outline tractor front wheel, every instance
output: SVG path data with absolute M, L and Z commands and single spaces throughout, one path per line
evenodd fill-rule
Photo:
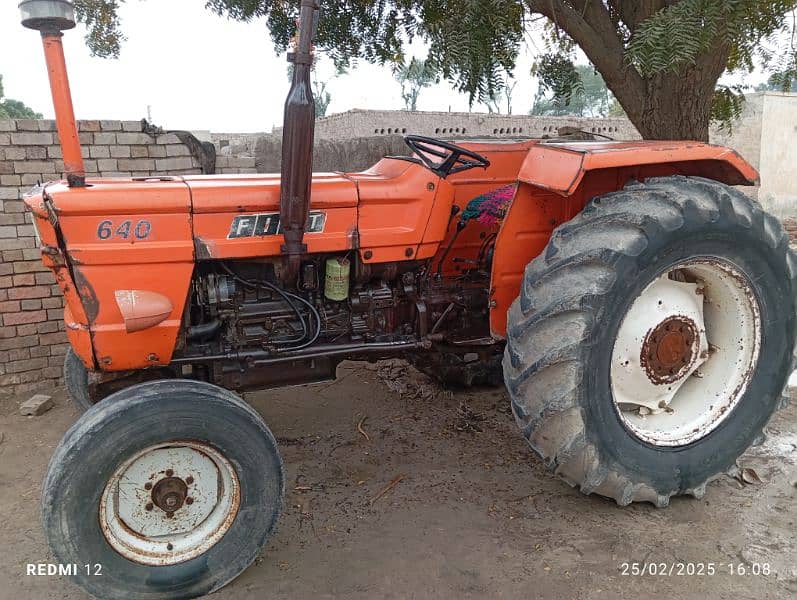
M 797 264 L 780 223 L 743 194 L 727 186 L 700 178 L 671 177 L 652 179 L 593 200 L 577 217 L 556 230 L 545 251 L 527 266 L 520 296 L 510 310 L 504 372 L 516 419 L 531 446 L 557 475 L 582 491 L 612 498 L 622 505 L 640 500 L 666 507 L 672 495 L 686 494 L 701 497 L 710 478 L 733 468 L 737 458 L 762 436 L 766 422 L 787 399 L 783 392 L 795 364 Z
M 272 532 L 281 510 L 284 492 L 284 468 L 273 436 L 258 414 L 235 395 L 210 384 L 183 380 L 146 382 L 123 390 L 90 408 L 67 432 L 51 460 L 43 486 L 42 503 L 43 526 L 56 562 L 81 566 L 74 575 L 78 584 L 95 597 L 107 599 L 161 599 L 192 598 L 211 593 L 236 577 L 255 560 Z
M 71 401 L 83 412 L 91 408 L 94 404 L 89 394 L 88 379 L 88 370 L 70 345 L 67 351 L 64 360 L 63 373 L 66 390 Z

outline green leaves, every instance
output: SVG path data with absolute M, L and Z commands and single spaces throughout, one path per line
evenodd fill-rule
M 426 62 L 413 57 L 409 63 L 402 63 L 395 66 L 393 71 L 394 76 L 401 86 L 402 91 L 401 94 L 404 101 L 406 110 L 415 111 L 417 108 L 417 100 L 422 89 L 430 86 L 438 81 L 438 77 Z
M 36 112 L 20 101 L 12 99 L 4 98 L 4 90 L 2 82 L 2 75 L 0 75 L 0 119 L 43 119 L 42 114 Z
M 711 109 L 711 121 L 717 123 L 722 131 L 732 133 L 733 123 L 741 116 L 745 102 L 744 89 L 740 86 L 718 86 L 713 97 Z
M 524 9 L 521 3 L 515 0 L 432 0 L 418 3 L 420 11 L 417 32 L 430 43 L 429 62 L 432 68 L 454 84 L 455 88 L 467 94 L 471 103 L 475 101 L 483 102 L 496 97 L 503 87 L 505 74 L 512 75 L 523 37 L 524 29 L 523 23 Z
M 602 77 L 593 67 L 585 65 L 574 65 L 570 60 L 554 55 L 546 55 L 536 63 L 532 72 L 537 74 L 540 81 L 540 85 L 531 114 L 557 116 L 570 115 L 594 117 L 608 117 L 613 109 L 621 113 L 622 109 L 614 106 L 615 100 L 609 91 Z
M 692 102 L 683 102 L 682 114 L 669 114 L 659 123 L 694 122 L 683 113 L 697 107 L 703 125 L 693 127 L 695 136 L 707 137 L 708 105 L 713 101 L 712 117 L 723 122 L 739 112 L 739 90 L 714 86 L 723 72 L 750 72 L 761 66 L 770 73 L 781 89 L 790 89 L 797 78 L 797 44 L 794 37 L 796 0 L 323 0 L 316 45 L 341 68 L 362 59 L 379 64 L 401 65 L 405 63 L 404 47 L 415 39 L 424 40 L 429 50 L 425 66 L 437 76 L 446 78 L 473 102 L 489 102 L 500 96 L 508 79 L 512 78 L 524 36 L 539 37 L 539 28 L 532 25 L 544 15 L 548 23 L 542 28 L 543 52 L 532 74 L 538 75 L 545 94 L 551 94 L 561 108 L 583 93 L 572 64 L 577 42 L 592 64 L 599 66 L 607 83 L 644 135 L 666 136 L 666 124 L 651 129 L 647 124 L 651 111 L 678 112 L 678 102 L 657 102 L 655 95 L 693 95 Z M 206 9 L 235 20 L 264 19 L 278 52 L 284 51 L 294 34 L 299 0 L 206 0 Z M 90 28 L 86 41 L 95 56 L 117 56 L 124 37 L 117 12 L 125 0 L 75 0 L 78 18 Z M 687 135 L 689 127 L 672 130 L 679 135 Z
M 714 51 L 722 47 L 730 47 L 730 57 L 727 67 L 730 71 L 740 70 L 753 71 L 757 57 L 767 63 L 773 56 L 764 45 L 779 34 L 785 34 L 792 24 L 787 17 L 797 6 L 797 0 L 681 0 L 664 8 L 642 22 L 637 29 L 628 46 L 626 56 L 643 76 L 648 77 L 665 72 L 675 73 L 696 61 L 701 54 Z M 789 48 L 785 52 L 794 55 L 794 48 Z
M 558 54 L 549 53 L 542 56 L 536 61 L 532 69 L 532 75 L 537 75 L 541 93 L 550 92 L 553 98 L 553 105 L 558 108 L 570 107 L 575 96 L 584 96 L 584 84 L 571 58 Z
M 118 16 L 118 9 L 125 0 L 74 0 L 75 12 L 78 20 L 86 25 L 88 32 L 85 38 L 87 44 L 93 56 L 105 58 L 118 58 L 120 51 L 121 43 L 126 39 L 121 30 L 121 23 Z

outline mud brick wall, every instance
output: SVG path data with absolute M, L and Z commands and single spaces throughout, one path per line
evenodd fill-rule
M 51 273 L 42 266 L 30 216 L 26 213 L 21 199 L 24 193 L 38 182 L 60 179 L 63 167 L 62 156 L 54 121 L 44 120 L 0 120 L 0 310 L 0 397 L 53 386 L 58 383 L 67 346 L 62 317 L 62 297 Z M 124 176 L 175 175 L 201 173 L 200 161 L 192 155 L 191 149 L 174 133 L 146 133 L 141 122 L 110 120 L 91 120 L 78 123 L 87 176 Z M 228 173 L 254 172 L 254 158 L 225 157 L 218 171 Z

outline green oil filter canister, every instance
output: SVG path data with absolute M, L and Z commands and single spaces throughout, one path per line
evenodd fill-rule
M 350 267 L 350 261 L 344 257 L 334 257 L 327 259 L 326 263 L 325 286 L 324 293 L 327 299 L 334 301 L 342 301 L 348 298 Z

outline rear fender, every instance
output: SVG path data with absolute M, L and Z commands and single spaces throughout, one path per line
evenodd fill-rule
M 522 278 L 526 265 L 544 250 L 554 229 L 579 213 L 591 198 L 624 188 L 628 181 L 675 175 L 700 176 L 731 185 L 756 185 L 759 181 L 758 172 L 736 152 L 727 148 L 694 142 L 577 142 L 573 143 L 541 143 L 531 147 L 518 173 L 518 189 L 501 227 L 496 242 L 491 277 L 490 302 L 490 327 L 492 336 L 497 339 L 505 339 L 507 314 L 511 304 L 519 294 Z

